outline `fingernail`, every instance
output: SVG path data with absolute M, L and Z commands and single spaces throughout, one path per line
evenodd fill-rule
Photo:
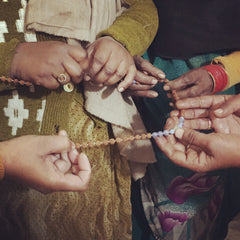
M 220 108 L 220 109 L 215 110 L 214 113 L 218 114 L 222 114 L 223 113 L 223 109 Z
M 124 88 L 122 87 L 117 90 L 120 92 L 120 93 L 124 91 Z
M 169 91 L 170 89 L 171 88 L 167 85 L 164 85 L 163 88 L 165 91 Z
M 158 93 L 156 92 L 152 92 L 151 95 L 151 97 L 156 98 L 154 97 L 158 97 Z
M 88 75 L 85 75 L 84 80 L 86 81 L 90 81 L 91 79 L 92 78 Z
M 157 75 L 161 78 L 165 78 L 166 77 L 165 74 L 161 73 L 160 73 Z
M 180 139 L 182 138 L 184 131 L 182 128 L 177 128 L 175 132 L 175 136 Z
M 155 85 L 156 84 L 159 82 L 155 79 L 153 79 L 151 83 Z

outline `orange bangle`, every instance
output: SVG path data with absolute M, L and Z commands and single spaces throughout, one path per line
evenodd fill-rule
M 0 155 L 0 180 L 2 180 L 3 179 L 5 174 L 5 170 L 2 158 Z

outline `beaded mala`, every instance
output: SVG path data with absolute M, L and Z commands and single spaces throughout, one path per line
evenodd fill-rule
M 184 119 L 181 115 L 181 117 L 179 117 L 179 122 L 177 126 L 173 129 L 155 132 L 132 136 L 121 138 L 115 138 L 117 139 L 112 138 L 108 140 L 100 141 L 85 143 L 80 144 L 78 143 L 75 144 L 77 149 L 84 148 L 90 148 L 103 146 L 112 145 L 116 143 L 120 143 L 125 142 L 137 140 L 151 139 L 152 138 L 154 139 L 158 137 L 171 135 L 175 134 L 176 129 L 178 128 L 182 128 L 184 124 Z
M 178 125 L 173 129 L 161 131 L 150 133 L 145 133 L 133 136 L 126 137 L 122 138 L 112 138 L 108 140 L 80 143 L 75 143 L 75 145 L 77 149 L 88 148 L 99 147 L 103 146 L 112 145 L 116 143 L 120 143 L 125 142 L 139 140 L 149 139 L 158 137 L 171 135 L 175 134 L 176 129 L 178 128 L 182 128 L 184 124 L 184 118 L 180 115 Z M 23 86 L 34 87 L 32 83 L 21 80 L 8 78 L 3 76 L 0 79 L 3 82 L 11 83 L 16 84 L 14 85 L 19 84 Z M 177 97 L 175 92 L 173 90 L 172 92 L 172 97 L 176 102 Z M 164 82 L 168 82 L 170 80 L 165 79 Z M 132 83 L 135 84 L 135 83 L 136 82 Z M 64 89 L 66 92 L 65 88 Z

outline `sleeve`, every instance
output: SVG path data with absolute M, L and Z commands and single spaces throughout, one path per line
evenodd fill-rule
M 0 43 L 0 57 L 1 55 L 0 62 L 0 77 L 6 76 L 4 77 L 9 77 L 10 68 L 12 59 L 15 52 L 16 47 L 19 42 L 17 39 L 12 39 L 12 40 L 6 43 Z M 2 91 L 7 89 L 11 89 L 14 87 L 10 84 L 7 84 L 1 81 L 0 82 L 0 91 Z
M 232 86 L 238 84 L 236 83 L 240 83 L 240 51 L 236 51 L 226 56 L 222 56 L 214 58 L 212 62 L 215 64 L 220 64 L 224 69 L 227 74 L 228 78 L 228 83 L 224 90 L 229 88 Z
M 141 55 L 147 50 L 154 38 L 156 34 L 158 27 L 158 13 L 153 1 L 151 0 L 125 0 L 129 7 L 121 14 L 109 28 L 103 31 L 98 34 L 97 38 L 104 36 L 109 36 L 113 37 L 116 41 L 120 42 L 130 53 L 132 55 Z

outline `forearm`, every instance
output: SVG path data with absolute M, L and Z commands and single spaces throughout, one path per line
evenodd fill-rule
M 115 21 L 112 26 L 105 30 L 99 33 L 97 37 L 108 36 L 112 37 L 123 45 L 127 48 L 131 55 L 141 55 L 147 50 L 154 38 L 158 28 L 158 15 L 157 10 L 152 0 L 126 0 L 126 2 L 130 7 L 118 17 Z

